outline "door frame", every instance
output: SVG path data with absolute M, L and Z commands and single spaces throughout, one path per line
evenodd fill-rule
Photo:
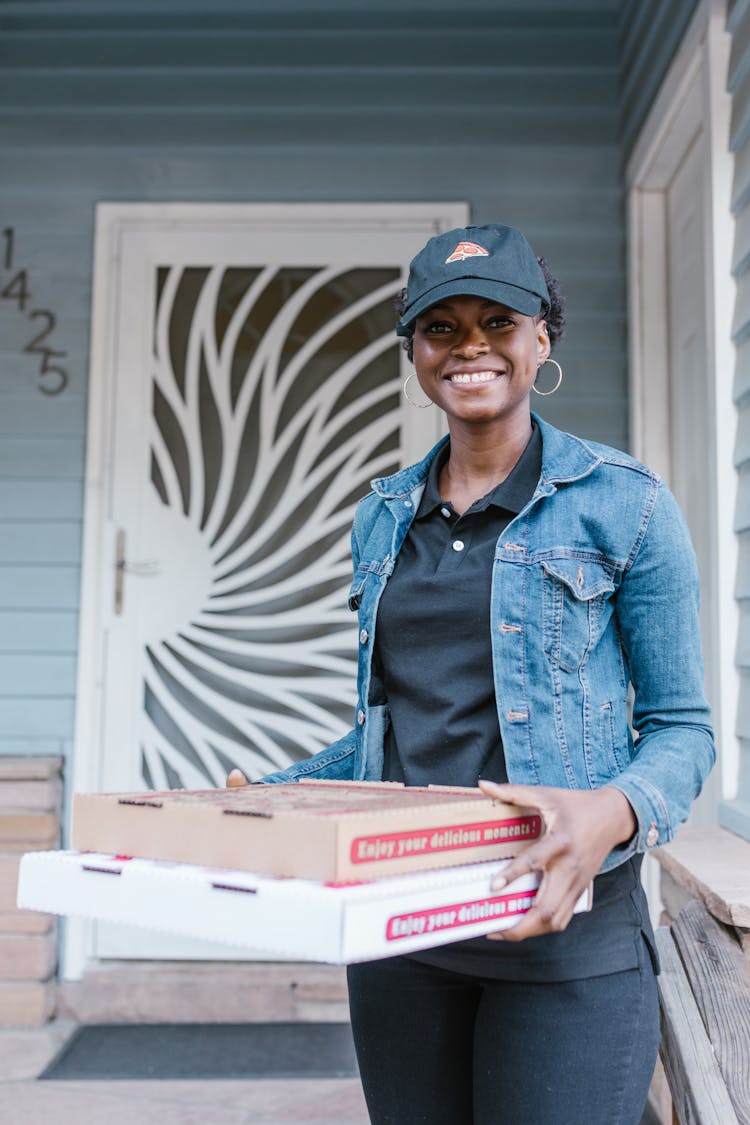
M 432 234 L 468 223 L 469 207 L 466 202 L 412 203 L 218 204 L 180 204 L 166 203 L 124 204 L 100 203 L 97 207 L 93 281 L 87 439 L 75 729 L 66 821 L 69 826 L 72 793 L 98 790 L 104 685 L 104 627 L 110 613 L 115 569 L 115 530 L 110 521 L 110 502 L 115 385 L 116 332 L 123 303 L 140 297 L 122 292 L 119 268 L 127 233 L 147 234 L 176 229 L 247 233 L 248 227 L 260 224 L 266 229 L 305 230 L 335 226 L 336 235 L 346 236 L 346 230 L 372 230 L 373 239 L 384 230 L 402 232 L 411 247 L 425 242 Z M 91 925 L 80 919 L 66 920 L 62 957 L 62 977 L 78 980 L 94 958 Z M 407 463 L 420 455 L 441 435 L 439 412 L 414 410 L 404 414 L 403 450 Z M 402 265 L 406 271 L 411 251 L 406 251 Z M 402 359 L 404 377 L 408 372 L 406 355 Z
M 740 748 L 734 729 L 739 693 L 739 675 L 734 662 L 739 612 L 733 595 L 738 553 L 732 523 L 738 487 L 733 455 L 736 414 L 732 394 L 734 363 L 732 324 L 735 290 L 730 261 L 734 230 L 731 208 L 733 163 L 729 145 L 731 99 L 726 89 L 730 43 L 722 0 L 701 0 L 635 145 L 626 169 L 628 218 L 629 388 L 631 449 L 635 455 L 671 482 L 671 440 L 669 421 L 668 295 L 666 269 L 666 190 L 683 157 L 701 130 L 704 155 L 706 332 L 711 413 L 706 426 L 713 511 L 706 514 L 713 547 L 704 593 L 716 629 L 710 651 L 706 651 L 706 679 L 713 705 L 720 766 L 708 780 L 697 813 L 703 823 L 717 823 L 719 800 L 736 792 Z

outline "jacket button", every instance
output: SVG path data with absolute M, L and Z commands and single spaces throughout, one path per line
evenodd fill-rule
M 463 551 L 465 545 L 463 541 L 459 539 L 452 541 L 452 547 L 454 551 L 459 552 Z
M 360 726 L 364 725 L 365 719 L 365 713 L 361 708 L 357 713 L 357 722 Z
M 655 825 L 652 823 L 648 831 L 646 838 L 646 845 L 649 847 L 653 847 L 657 844 L 659 837 L 659 832 Z
M 361 645 L 366 645 L 368 641 L 368 634 L 367 630 L 363 628 L 360 632 L 359 636 L 359 640 Z

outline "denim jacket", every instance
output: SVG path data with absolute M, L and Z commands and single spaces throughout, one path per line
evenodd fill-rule
M 584 789 L 611 784 L 627 795 L 639 822 L 635 837 L 609 855 L 601 870 L 611 868 L 632 854 L 669 841 L 687 814 L 715 760 L 709 708 L 704 696 L 698 613 L 699 588 L 695 557 L 684 520 L 670 492 L 655 474 L 622 452 L 563 433 L 535 416 L 543 440 L 542 473 L 533 497 L 500 535 L 495 549 L 490 612 L 495 693 L 507 771 L 511 782 Z M 315 756 L 263 778 L 265 782 L 295 781 L 303 777 L 378 780 L 382 777 L 384 740 L 390 713 L 372 658 L 378 603 L 420 501 L 432 460 L 448 438 L 443 438 L 421 462 L 372 483 L 373 491 L 359 503 L 352 531 L 354 575 L 348 605 L 359 614 L 358 702 L 354 729 Z M 632 717 L 629 710 L 628 684 L 635 690 Z

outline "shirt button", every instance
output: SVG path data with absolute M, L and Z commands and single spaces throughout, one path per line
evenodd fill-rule
M 463 550 L 465 545 L 463 541 L 459 539 L 453 541 L 452 546 L 454 551 L 459 552 Z
M 404 501 L 404 506 L 408 508 L 412 507 L 412 503 L 409 499 Z
M 360 632 L 359 636 L 359 640 L 361 645 L 366 645 L 368 640 L 368 634 L 367 630 L 363 628 Z
M 357 722 L 360 726 L 364 725 L 365 719 L 365 715 L 364 711 L 360 709 L 357 713 Z
M 439 510 L 441 510 L 441 514 L 446 518 L 450 518 L 451 514 L 451 510 L 446 507 L 443 507 Z
M 659 837 L 659 831 L 652 822 L 646 837 L 646 843 L 648 847 L 653 847 L 657 844 Z

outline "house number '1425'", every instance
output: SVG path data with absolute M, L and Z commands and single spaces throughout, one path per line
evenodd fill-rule
M 14 228 L 9 227 L 2 230 L 4 242 L 2 262 L 4 270 L 11 275 L 0 292 L 0 298 L 16 301 L 18 310 L 32 320 L 40 322 L 35 333 L 22 350 L 26 353 L 39 356 L 39 390 L 46 395 L 57 395 L 66 388 L 69 380 L 67 370 L 56 361 L 67 357 L 67 352 L 50 348 L 46 343 L 56 325 L 56 318 L 49 309 L 32 309 L 27 312 L 27 306 L 31 301 L 27 268 L 21 268 L 14 271 Z

